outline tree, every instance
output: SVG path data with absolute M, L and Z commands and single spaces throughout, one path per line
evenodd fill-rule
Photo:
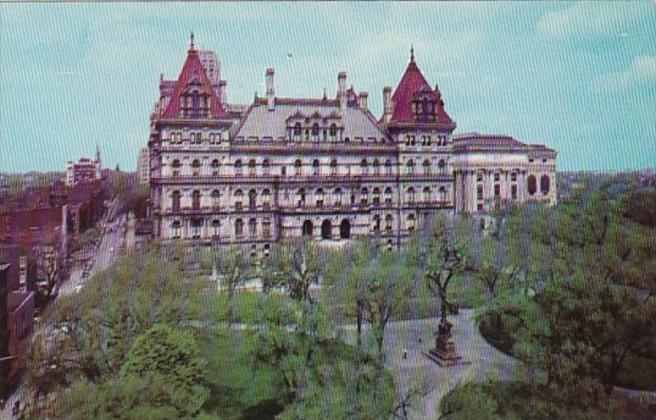
M 271 283 L 267 288 L 276 287 L 283 287 L 290 297 L 301 302 L 315 303 L 310 293 L 310 287 L 319 283 L 321 275 L 321 269 L 324 255 L 320 253 L 316 246 L 309 241 L 303 240 L 280 244 L 274 252 L 273 258 L 273 262 L 276 272 L 268 279 Z
M 220 274 L 220 289 L 226 293 L 228 298 L 227 305 L 227 319 L 232 322 L 233 314 L 232 304 L 234 295 L 239 288 L 243 287 L 250 273 L 250 263 L 247 258 L 241 250 L 234 246 L 232 246 L 226 250 L 218 252 L 215 256 L 215 262 L 217 270 Z
M 461 246 L 457 238 L 453 238 L 447 225 L 447 221 L 443 218 L 440 218 L 435 225 L 431 241 L 427 267 L 425 275 L 429 288 L 433 294 L 439 296 L 441 318 L 440 323 L 440 328 L 450 335 L 451 324 L 447 320 L 447 312 L 455 313 L 455 305 L 447 301 L 447 292 L 450 282 L 456 274 L 464 272 L 466 268 L 464 254 L 461 250 Z
M 363 287 L 362 299 L 365 312 L 365 319 L 371 326 L 377 349 L 377 354 L 381 364 L 384 357 L 383 346 L 384 342 L 385 330 L 392 316 L 397 315 L 406 308 L 408 303 L 407 298 L 410 292 L 410 274 L 400 261 L 398 255 L 387 251 L 381 251 L 368 265 L 366 275 L 366 281 Z
M 209 396 L 204 373 L 205 363 L 199 354 L 194 338 L 188 334 L 175 331 L 169 326 L 162 324 L 156 324 L 135 340 L 133 347 L 129 351 L 125 364 L 122 366 L 120 375 L 123 379 L 130 378 L 145 378 L 149 383 L 159 381 L 169 387 L 168 401 L 162 405 L 174 406 L 179 417 L 192 416 L 198 414 L 202 406 Z M 155 406 L 160 401 L 153 401 Z

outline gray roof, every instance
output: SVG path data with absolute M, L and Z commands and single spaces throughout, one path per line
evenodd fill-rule
M 381 138 L 390 139 L 375 118 L 369 111 L 353 105 L 346 106 L 344 110 L 340 112 L 339 101 L 331 99 L 315 99 L 275 98 L 275 106 L 273 111 L 268 110 L 266 99 L 257 98 L 246 113 L 243 120 L 235 130 L 234 137 L 238 139 L 242 138 L 246 140 L 256 138 L 271 137 L 275 139 L 283 138 L 288 136 L 287 127 L 292 126 L 297 121 L 309 118 L 312 122 L 319 121 L 321 128 L 328 127 L 334 123 L 339 127 L 344 127 L 343 138 L 349 137 L 353 142 L 356 137 L 369 138 L 374 136 L 379 142 Z

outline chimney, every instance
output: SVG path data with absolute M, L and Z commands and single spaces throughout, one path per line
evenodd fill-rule
M 267 106 L 269 111 L 274 111 L 274 100 L 275 96 L 274 85 L 274 69 L 269 67 L 266 71 L 265 79 L 266 85 L 266 90 Z
M 347 99 L 346 94 L 346 76 L 347 78 L 346 72 L 341 71 L 338 75 L 338 91 L 337 95 L 340 102 L 340 109 L 343 111 L 346 107 L 346 103 Z
M 359 95 L 359 104 L 361 108 L 361 109 L 366 111 L 368 108 L 368 103 L 367 105 L 368 97 L 368 92 L 364 91 L 361 91 Z
M 220 80 L 218 86 L 218 90 L 217 95 L 220 102 L 225 105 L 227 102 L 227 96 L 226 91 L 227 81 L 223 80 Z
M 384 105 L 383 122 L 386 123 L 391 119 L 392 111 L 391 94 L 392 88 L 388 86 L 386 86 L 383 90 L 383 107 Z

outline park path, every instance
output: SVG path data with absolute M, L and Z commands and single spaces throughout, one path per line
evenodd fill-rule
M 511 379 L 516 360 L 498 350 L 486 342 L 479 332 L 476 324 L 474 311 L 469 309 L 460 309 L 459 314 L 450 316 L 449 320 L 453 323 L 452 331 L 457 353 L 463 357 L 462 364 L 450 367 L 441 367 L 421 353 L 434 346 L 434 332 L 437 328 L 439 318 L 433 318 L 391 322 L 386 331 L 384 345 L 386 357 L 386 366 L 394 377 L 398 393 L 402 396 L 409 387 L 421 381 L 425 381 L 428 391 L 419 404 L 409 408 L 409 419 L 439 419 L 438 404 L 442 397 L 460 382 L 479 381 L 491 375 L 501 379 Z M 354 339 L 354 327 L 350 325 L 344 329 L 350 331 L 345 338 L 349 340 Z M 407 351 L 407 358 L 403 358 L 404 349 Z

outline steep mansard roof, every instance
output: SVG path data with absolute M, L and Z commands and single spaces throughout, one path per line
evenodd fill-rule
M 412 100 L 419 94 L 425 94 L 431 97 L 437 101 L 436 118 L 438 123 L 453 125 L 453 121 L 445 111 L 443 102 L 439 90 L 433 91 L 421 72 L 412 55 L 411 60 L 392 97 L 394 108 L 391 120 L 392 123 L 397 122 L 414 122 L 412 107 Z
M 274 110 L 268 111 L 266 99 L 258 98 L 246 113 L 240 125 L 236 130 L 233 137 L 246 139 L 254 137 L 270 137 L 277 139 L 288 135 L 287 128 L 294 125 L 295 121 L 309 118 L 311 124 L 317 121 L 321 127 L 330 126 L 333 122 L 339 127 L 344 127 L 343 137 L 349 137 L 353 142 L 357 136 L 366 139 L 374 136 L 379 142 L 381 138 L 389 138 L 370 112 L 356 106 L 348 106 L 340 110 L 339 100 L 326 99 L 274 98 L 275 103 Z
M 174 88 L 167 106 L 162 116 L 166 118 L 174 118 L 179 115 L 180 97 L 184 92 L 191 81 L 196 80 L 200 82 L 202 92 L 210 97 L 210 109 L 212 118 L 220 118 L 226 115 L 224 107 L 219 100 L 204 67 L 201 62 L 198 51 L 193 47 L 193 39 L 189 49 L 187 57 Z

